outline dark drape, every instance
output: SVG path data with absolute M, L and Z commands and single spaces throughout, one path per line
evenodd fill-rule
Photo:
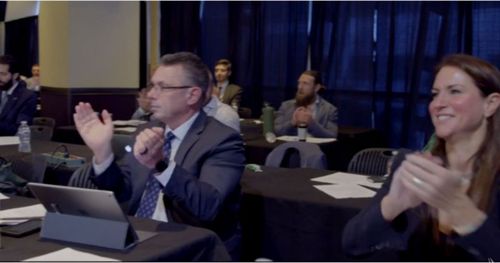
M 200 2 L 193 2 L 165 1 L 161 1 L 160 4 L 161 19 L 160 40 L 160 50 L 162 55 L 182 51 L 189 51 L 197 53 L 199 49 L 200 26 L 199 13 Z
M 283 100 L 293 97 L 296 85 L 296 81 L 300 73 L 306 69 L 308 40 L 307 31 L 308 2 L 259 2 L 255 1 L 235 2 L 212 2 L 208 1 L 203 3 L 200 32 L 201 38 L 195 35 L 198 29 L 190 29 L 192 33 L 183 41 L 187 43 L 194 43 L 200 38 L 201 42 L 197 46 L 201 49 L 191 48 L 189 44 L 178 43 L 178 50 L 196 51 L 212 69 L 215 61 L 221 58 L 227 58 L 233 63 L 231 81 L 242 86 L 244 91 L 242 102 L 242 106 L 250 107 L 255 116 L 259 116 L 263 101 L 267 101 L 277 108 Z M 191 3 L 183 9 L 185 16 L 189 11 L 193 17 L 199 14 L 199 10 L 188 6 L 195 4 Z M 169 6 L 162 6 L 162 20 L 163 21 L 164 12 Z M 162 21 L 162 31 L 164 26 Z
M 310 50 L 311 68 L 323 72 L 327 88 L 323 96 L 339 108 L 339 124 L 375 128 L 387 135 L 391 147 L 422 148 L 433 130 L 427 111 L 435 66 L 444 55 L 454 53 L 469 53 L 490 61 L 498 67 L 500 63 L 500 4 L 496 2 L 337 2 L 312 1 L 311 34 L 307 33 L 309 2 L 215 2 L 205 1 L 201 9 L 201 20 L 198 21 L 200 2 L 173 3 L 169 4 L 162 2 L 162 22 L 166 22 L 163 17 L 170 17 L 169 24 L 162 23 L 162 53 L 184 50 L 197 52 L 211 68 L 221 56 L 230 59 L 233 63 L 232 81 L 244 87 L 243 105 L 252 107 L 255 118 L 259 116 L 262 103 L 268 100 L 276 109 L 282 101 L 293 97 L 298 76 L 306 68 L 308 46 Z M 166 36 L 176 43 L 166 43 Z M 175 24 L 176 20 L 189 21 Z
M 326 88 L 325 97 L 339 108 L 339 124 L 346 125 L 371 127 L 372 91 L 374 78 L 373 49 L 373 28 L 375 2 L 313 2 L 313 20 L 311 32 L 311 68 L 323 71 Z
M 243 102 L 251 107 L 256 116 L 260 115 L 260 110 L 265 100 L 277 108 L 283 100 L 292 98 L 295 91 L 296 83 L 299 74 L 306 69 L 307 57 L 307 2 L 231 2 L 229 6 L 229 30 L 230 34 L 229 43 L 229 50 L 232 55 L 235 67 L 233 79 L 239 84 L 243 86 L 245 91 Z
M 468 33 L 464 30 L 467 17 L 465 6 L 454 2 L 314 2 L 313 15 L 313 28 L 311 34 L 311 57 L 313 66 L 322 70 L 327 76 L 327 93 L 330 100 L 340 108 L 339 124 L 376 128 L 383 131 L 390 140 L 390 146 L 417 148 L 422 147 L 432 132 L 432 128 L 427 112 L 434 65 L 446 54 L 464 51 L 467 44 L 464 38 Z
M 31 69 L 32 65 L 38 63 L 38 16 L 37 16 L 10 21 L 5 23 L 5 54 L 9 54 L 15 57 L 18 61 L 21 67 L 20 70 L 21 75 L 29 77 L 31 76 Z

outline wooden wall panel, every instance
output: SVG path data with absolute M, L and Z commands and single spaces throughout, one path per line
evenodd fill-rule
M 41 99 L 41 116 L 56 118 L 56 126 L 73 125 L 73 119 L 74 107 L 79 101 L 90 102 L 95 110 L 99 112 L 106 109 L 113 114 L 113 120 L 128 120 L 137 107 L 136 100 L 137 90 L 125 88 L 65 88 L 43 87 L 40 93 Z

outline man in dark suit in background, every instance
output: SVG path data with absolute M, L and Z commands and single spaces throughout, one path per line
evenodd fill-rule
M 240 106 L 241 96 L 243 91 L 241 87 L 235 84 L 229 83 L 229 78 L 232 72 L 232 66 L 230 61 L 226 59 L 221 59 L 216 62 L 214 72 L 217 83 L 215 93 L 223 103 L 227 104 L 231 106 L 236 110 Z
M 307 126 L 307 132 L 312 136 L 326 138 L 335 138 L 338 132 L 337 119 L 337 108 L 325 100 L 317 94 L 323 87 L 321 81 L 321 77 L 318 71 L 308 70 L 301 74 L 298 80 L 298 85 L 295 99 L 289 100 L 282 103 L 277 113 L 274 125 L 275 132 L 277 136 L 286 135 L 297 135 L 297 127 L 301 124 Z
M 14 58 L 8 55 L 0 56 L 0 88 L 1 92 L 0 103 L 0 136 L 8 136 L 15 135 L 18 127 L 22 121 L 26 121 L 30 125 L 36 110 L 37 97 L 35 93 L 27 89 L 25 82 L 19 79 L 19 68 Z
M 151 78 L 152 87 L 148 94 L 151 101 L 151 110 L 155 119 L 167 125 L 147 128 L 137 134 L 132 153 L 125 157 L 127 161 L 120 165 L 115 161 L 111 146 L 113 131 L 111 116 L 106 110 L 101 111 L 102 121 L 94 112 L 90 104 L 81 102 L 75 108 L 74 120 L 77 128 L 84 141 L 94 153 L 91 167 L 86 169 L 92 182 L 100 188 L 114 191 L 118 200 L 127 203 L 130 214 L 140 217 L 150 218 L 161 221 L 175 221 L 192 225 L 206 227 L 215 231 L 223 241 L 234 260 L 238 260 L 239 243 L 241 238 L 238 218 L 240 189 L 239 182 L 243 171 L 245 159 L 242 139 L 238 132 L 205 114 L 202 108 L 209 84 L 208 69 L 201 59 L 192 53 L 182 52 L 163 56 L 159 67 Z

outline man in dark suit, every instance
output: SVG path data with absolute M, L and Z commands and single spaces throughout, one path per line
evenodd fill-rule
M 232 72 L 232 66 L 230 61 L 226 59 L 221 59 L 216 62 L 215 67 L 214 73 L 216 78 L 217 83 L 215 93 L 223 103 L 227 104 L 237 109 L 240 105 L 241 97 L 243 91 L 241 87 L 235 84 L 229 82 L 229 78 Z
M 19 80 L 19 69 L 17 63 L 14 58 L 8 55 L 0 56 L 0 89 L 1 93 L 0 102 L 0 136 L 8 136 L 15 135 L 18 127 L 22 121 L 27 121 L 30 125 L 36 110 L 36 94 L 26 88 L 26 82 Z
M 335 138 L 338 132 L 337 119 L 337 108 L 317 94 L 323 87 L 321 81 L 321 77 L 318 71 L 308 70 L 301 74 L 298 80 L 298 85 L 295 99 L 289 100 L 282 103 L 277 113 L 274 123 L 274 128 L 276 135 L 297 135 L 297 126 L 302 125 L 307 126 L 307 132 L 312 136 L 326 138 Z
M 240 237 L 238 218 L 240 190 L 239 185 L 245 162 L 242 139 L 239 133 L 205 114 L 202 108 L 208 85 L 208 68 L 196 55 L 186 52 L 164 55 L 159 67 L 151 78 L 152 87 L 148 94 L 151 101 L 151 109 L 154 118 L 167 125 L 146 128 L 137 135 L 132 152 L 120 166 L 115 162 L 111 146 L 113 131 L 111 116 L 106 110 L 101 111 L 102 120 L 95 114 L 90 104 L 80 102 L 75 108 L 74 120 L 80 134 L 93 153 L 92 169 L 88 169 L 90 178 L 99 188 L 114 191 L 119 201 L 127 203 L 130 214 L 162 221 L 173 221 L 210 228 L 215 231 L 224 242 L 233 259 L 237 260 Z

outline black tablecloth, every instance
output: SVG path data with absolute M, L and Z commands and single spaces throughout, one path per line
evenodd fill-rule
M 243 260 L 254 260 L 259 257 L 263 257 L 278 261 L 352 261 L 341 251 L 341 239 L 342 231 L 346 223 L 364 207 L 368 204 L 370 198 L 348 199 L 336 199 L 316 189 L 313 185 L 319 185 L 324 183 L 314 182 L 309 179 L 333 173 L 329 171 L 310 169 L 291 169 L 263 167 L 263 172 L 259 173 L 246 170 L 242 178 L 241 183 L 243 193 L 241 211 L 243 234 Z M 391 254 L 370 258 L 367 260 L 394 260 Z
M 100 248 L 93 246 L 77 244 L 59 241 L 43 240 L 39 237 L 39 232 L 22 238 L 16 238 L 4 236 L 1 237 L 0 261 L 18 261 L 41 255 L 62 249 L 66 247 L 70 247 L 77 250 L 94 254 L 105 257 L 114 258 L 123 261 L 229 261 L 229 256 L 223 244 L 214 232 L 208 230 L 175 223 L 161 223 L 157 221 L 136 218 L 130 217 L 131 222 L 136 230 L 153 231 L 159 234 L 140 243 L 130 250 L 124 251 Z M 0 201 L 1 210 L 29 205 L 37 203 L 35 199 L 16 197 L 9 199 Z M 75 258 L 69 260 L 79 260 Z

